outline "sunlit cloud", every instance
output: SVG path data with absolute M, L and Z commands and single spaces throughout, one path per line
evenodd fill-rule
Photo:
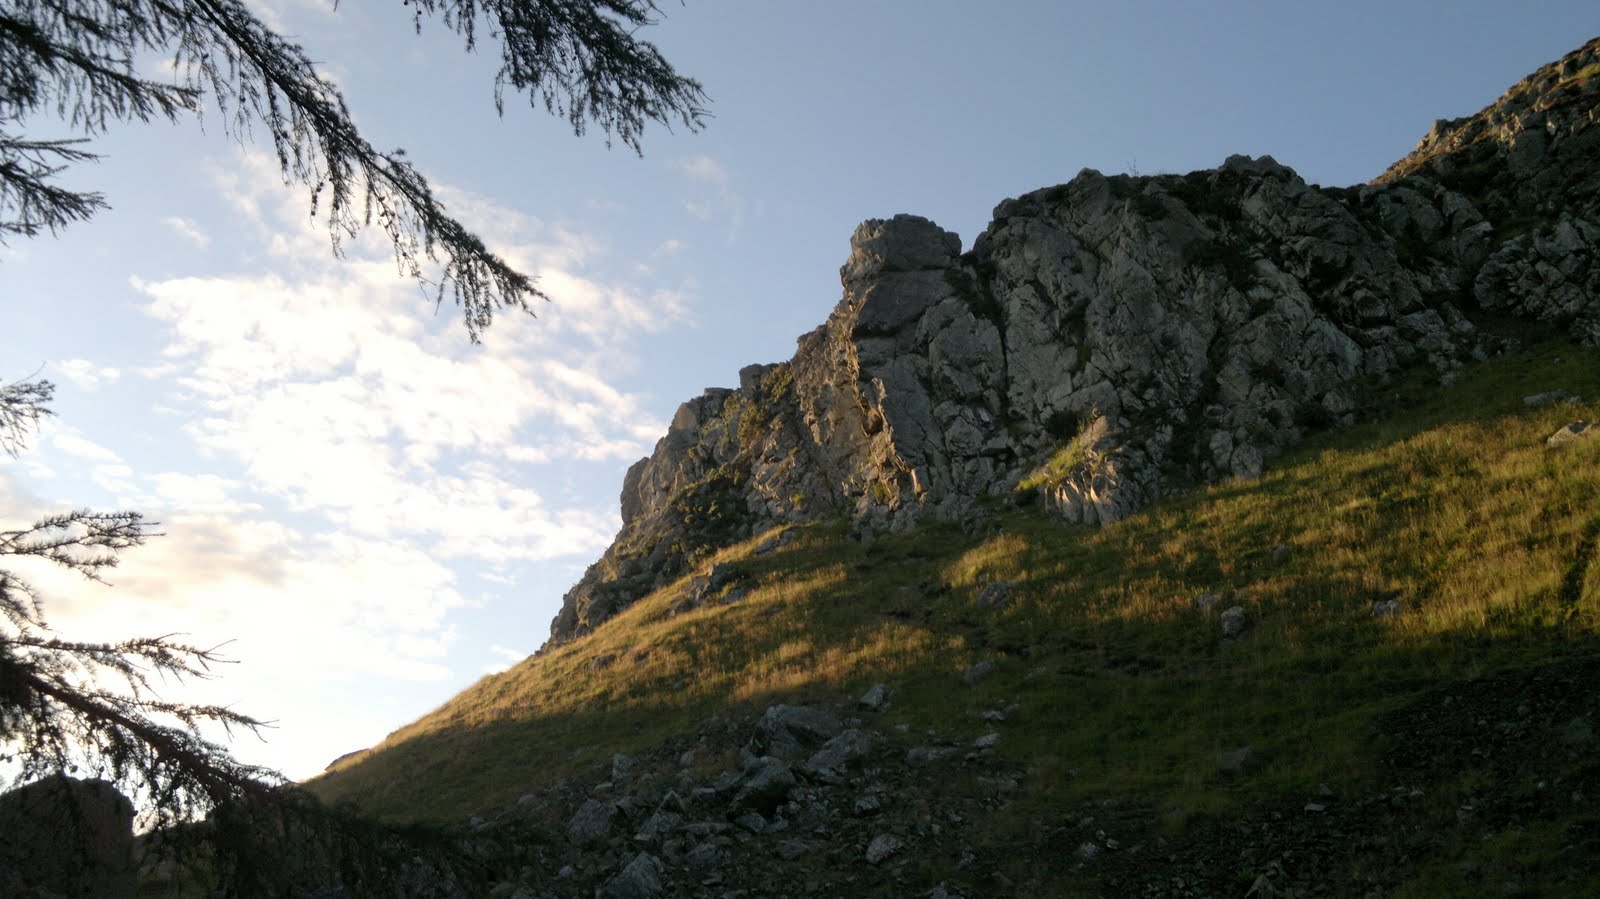
M 49 486 L 100 504 L 138 509 L 165 534 L 129 552 L 107 588 L 58 571 L 35 571 L 61 633 L 85 640 L 180 632 L 197 645 L 223 643 L 239 663 L 216 682 L 184 687 L 174 697 L 237 704 L 249 713 L 283 722 L 269 757 L 303 775 L 360 744 L 324 708 L 331 690 L 393 698 L 397 684 L 442 691 L 485 664 L 518 661 L 526 652 L 463 640 L 462 611 L 489 601 L 475 590 L 495 584 L 514 602 L 531 589 L 515 576 L 543 563 L 549 572 L 578 571 L 606 547 L 619 525 L 613 492 L 596 495 L 587 481 L 647 453 L 665 426 L 622 379 L 641 364 L 636 341 L 690 319 L 689 289 L 644 279 L 600 237 L 557 226 L 443 186 L 452 211 L 489 240 L 494 251 L 535 275 L 553 301 L 536 307 L 537 318 L 508 311 L 473 345 L 448 304 L 437 312 L 397 270 L 382 234 L 349 241 L 344 259 L 330 255 L 323 223 L 307 221 L 304 194 L 281 186 L 274 159 L 249 152 L 211 174 L 240 238 L 256 250 L 239 272 L 128 280 L 161 340 L 146 357 L 118 370 L 79 358 L 53 364 L 51 374 L 88 391 L 133 372 L 142 394 L 139 453 L 113 431 L 78 430 L 75 422 L 45 421 L 32 451 L 0 468 L 7 519 L 62 510 L 11 489 L 16 479 Z M 391 728 L 416 708 L 367 716 Z
M 164 472 L 136 479 L 148 521 L 158 522 L 161 535 L 125 552 L 102 585 L 37 560 L 7 559 L 4 567 L 25 577 L 40 591 L 48 620 L 60 635 L 81 641 L 115 641 L 138 635 L 169 635 L 200 647 L 223 646 L 223 654 L 235 662 L 218 681 L 162 685 L 162 695 L 180 701 L 231 704 L 256 717 L 282 720 L 303 714 L 296 696 L 321 695 L 339 685 L 373 677 L 417 684 L 440 684 L 455 675 L 444 659 L 460 637 L 448 617 L 464 604 L 451 570 L 421 550 L 401 543 L 306 531 L 263 518 L 254 504 L 231 502 L 237 485 L 224 479 Z M 5 502 L 3 528 L 19 527 L 59 509 L 25 492 L 0 467 L 0 496 Z M 307 766 L 333 752 L 324 733 L 296 731 L 282 763 L 308 774 Z

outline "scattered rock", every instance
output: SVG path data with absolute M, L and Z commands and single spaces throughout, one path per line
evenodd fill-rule
M 998 746 L 1001 740 L 1001 734 L 992 732 L 982 735 L 976 739 L 974 744 L 976 748 L 985 750 L 992 749 Z
M 1575 747 L 1584 747 L 1594 742 L 1595 736 L 1594 728 L 1586 718 L 1580 717 L 1574 717 L 1562 728 L 1561 739 L 1565 744 Z
M 797 532 L 791 529 L 786 529 L 765 539 L 757 545 L 754 551 L 757 555 L 765 555 L 791 544 L 798 536 Z
M 1221 772 L 1232 775 L 1243 773 L 1251 767 L 1255 758 L 1255 752 L 1252 746 L 1246 745 L 1236 750 L 1222 754 L 1218 759 L 1218 767 Z
M 1095 843 L 1086 841 L 1080 844 L 1076 851 L 1078 856 L 1085 860 L 1092 860 L 1099 856 L 1101 852 L 1101 847 Z
M 660 860 L 648 853 L 642 852 L 637 855 L 612 879 L 606 883 L 601 892 L 606 899 L 647 899 L 663 893 L 662 876 L 664 867 Z
M 1573 405 L 1579 405 L 1583 402 L 1581 397 L 1575 397 L 1566 390 L 1558 388 L 1553 390 L 1523 397 L 1522 401 L 1525 407 L 1531 409 L 1543 408 L 1560 403 L 1565 403 Z
M 1559 448 L 1591 438 L 1600 428 L 1600 424 L 1583 421 L 1575 421 L 1558 430 L 1546 440 L 1547 448 Z
M 979 608 L 993 609 L 1001 607 L 1010 601 L 1017 582 L 1013 581 L 987 583 L 983 586 L 977 595 L 975 603 Z
M 633 760 L 625 754 L 617 753 L 612 756 L 611 779 L 613 783 L 627 779 L 633 769 Z
M 899 838 L 891 834 L 880 834 L 872 839 L 865 852 L 865 857 L 868 863 L 876 865 L 903 849 L 904 844 Z
M 888 709 L 890 704 L 889 693 L 886 683 L 878 682 L 871 687 L 858 699 L 858 704 L 863 708 L 873 712 L 882 712 Z
M 1223 637 L 1230 640 L 1237 639 L 1248 629 L 1249 622 L 1245 609 L 1241 606 L 1232 606 L 1223 612 L 1220 618 L 1220 626 Z
M 1371 612 L 1372 616 L 1376 618 L 1386 618 L 1395 616 L 1400 612 L 1401 606 L 1400 601 L 1395 599 L 1388 599 L 1384 600 L 1376 600 L 1372 603 Z
M 1221 597 L 1214 593 L 1203 593 L 1196 597 L 1195 602 L 1196 608 L 1203 611 L 1208 610 L 1220 602 Z
M 839 782 L 845 770 L 867 756 L 871 748 L 871 739 L 858 729 L 847 729 L 829 741 L 803 764 L 802 771 L 813 778 L 829 782 Z
M 789 793 L 797 783 L 788 763 L 779 758 L 763 757 L 753 769 L 747 773 L 743 784 L 732 801 L 735 809 L 749 809 L 767 816 L 788 799 Z
M 615 804 L 602 802 L 592 798 L 585 801 L 572 818 L 567 828 L 568 839 L 575 846 L 582 848 L 593 846 L 604 841 L 610 833 L 613 824 L 619 812 Z
M 837 717 L 824 710 L 810 707 L 779 704 L 769 708 L 758 722 L 748 746 L 757 756 L 772 756 L 787 760 L 798 759 L 839 734 L 843 727 Z
M 652 814 L 635 834 L 634 839 L 635 843 L 654 844 L 659 842 L 677 829 L 683 822 L 683 815 L 679 813 L 665 810 L 658 810 Z
M 781 841 L 774 847 L 774 851 L 777 856 L 785 860 L 792 860 L 808 853 L 811 848 L 805 841 L 791 839 Z
M 935 763 L 949 758 L 959 753 L 958 749 L 951 747 L 918 746 L 908 750 L 906 756 L 907 763 L 913 765 L 925 765 Z
M 969 686 L 973 685 L 997 668 L 996 662 L 992 660 L 983 660 L 967 668 L 962 675 L 963 683 Z

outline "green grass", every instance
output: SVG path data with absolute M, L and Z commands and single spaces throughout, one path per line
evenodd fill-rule
M 1087 449 L 1080 440 L 1075 438 L 1053 453 L 1044 463 L 1021 479 L 1016 488 L 1019 492 L 1034 490 L 1038 488 L 1058 486 L 1087 460 Z
M 1600 627 L 1600 440 L 1550 452 L 1543 439 L 1571 419 L 1600 417 L 1596 404 L 1527 410 L 1520 397 L 1556 387 L 1600 399 L 1600 352 L 1526 333 L 1522 349 L 1469 369 L 1448 389 L 1415 378 L 1373 396 L 1373 419 L 1310 440 L 1254 481 L 1214 485 L 1102 530 L 1062 526 L 1025 507 L 1005 513 L 998 534 L 976 542 L 947 524 L 869 541 L 851 540 L 843 524 L 806 526 L 788 549 L 757 557 L 759 536 L 713 556 L 736 567 L 753 590 L 739 602 L 671 614 L 687 579 L 645 598 L 590 636 L 490 677 L 312 785 L 317 792 L 393 819 L 451 820 L 510 801 L 540 784 L 584 773 L 616 751 L 631 753 L 697 727 L 712 715 L 785 701 L 846 702 L 880 679 L 895 689 L 887 722 L 959 737 L 979 734 L 981 710 L 1016 705 L 1006 724 L 1005 754 L 1034 771 L 994 829 L 997 841 L 1075 805 L 1111 798 L 1145 810 L 1161 831 L 1178 834 L 1329 782 L 1345 793 L 1382 787 L 1374 722 L 1439 685 L 1591 651 Z M 1245 607 L 1253 628 L 1233 646 L 1221 643 L 1216 615 L 1232 604 Z M 1248 777 L 1224 777 L 1216 756 L 1248 743 L 1261 761 Z M 1012 600 L 996 609 L 973 602 L 984 582 L 1016 581 Z M 982 658 L 999 663 L 993 674 L 968 689 L 960 672 Z M 1423 866 L 1414 883 L 1449 887 L 1452 869 Z M 1471 852 L 1514 854 L 1524 848 L 1505 835 Z M 1375 619 L 1371 602 L 1392 597 L 1403 604 L 1398 617 Z M 1201 611 L 1193 600 L 1209 591 L 1223 602 Z

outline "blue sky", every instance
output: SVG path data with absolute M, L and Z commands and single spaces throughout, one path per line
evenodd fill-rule
M 709 386 L 734 384 L 741 365 L 779 360 L 832 309 L 850 233 L 863 218 L 922 213 L 971 242 L 998 201 L 1094 169 L 1152 174 L 1216 166 L 1230 153 L 1271 154 L 1317 184 L 1364 182 L 1411 148 L 1436 118 L 1473 114 L 1522 76 L 1600 33 L 1594 3 L 1140 3 L 689 0 L 648 33 L 679 69 L 705 83 L 714 117 L 703 132 L 649 130 L 641 159 L 511 98 L 498 119 L 490 87 L 495 51 L 469 57 L 443 29 L 414 34 L 404 9 L 313 0 L 252 4 L 308 50 L 342 86 L 355 119 L 377 146 L 400 146 L 490 244 L 537 275 L 554 300 L 533 319 L 505 316 L 473 347 L 450 306 L 435 312 L 374 237 L 336 261 L 302 191 L 283 187 L 263 147 L 229 140 L 216 122 L 118 126 L 95 143 L 106 159 L 67 173 L 68 184 L 105 191 L 114 208 L 57 236 L 0 247 L 0 292 L 10 311 L 0 338 L 0 380 L 38 373 L 59 383 L 56 417 L 19 461 L 0 460 L 0 511 L 8 526 L 61 507 L 137 507 L 163 523 L 165 536 L 130 554 L 107 590 L 38 570 L 52 624 L 82 638 L 183 631 L 237 659 L 215 682 L 171 689 L 171 695 L 219 701 L 277 723 L 265 742 L 239 741 L 240 755 L 305 778 L 339 754 L 365 746 L 540 645 L 563 594 L 615 533 L 622 471 L 651 448 L 678 404 Z M 42 121 L 33 136 L 62 136 Z

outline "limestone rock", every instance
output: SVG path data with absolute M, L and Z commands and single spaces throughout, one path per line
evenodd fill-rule
M 1218 769 L 1227 774 L 1238 774 L 1247 770 L 1255 760 L 1255 751 L 1252 747 L 1247 745 L 1236 750 L 1224 753 L 1218 759 Z
M 871 687 L 858 699 L 858 704 L 867 711 L 880 712 L 885 711 L 889 705 L 889 692 L 887 687 L 884 683 L 878 682 Z
M 604 841 L 609 835 L 613 824 L 619 812 L 615 804 L 602 802 L 592 798 L 585 801 L 572 818 L 567 827 L 567 837 L 572 844 L 581 848 L 595 845 Z
M 810 707 L 779 704 L 769 707 L 758 722 L 749 744 L 752 752 L 759 756 L 772 756 L 787 760 L 797 760 L 841 733 L 843 727 L 838 718 L 824 710 Z
M 828 782 L 838 782 L 848 768 L 858 763 L 869 754 L 872 744 L 868 735 L 858 729 L 846 729 L 830 740 L 803 764 L 802 770 L 811 777 Z
M 1526 396 L 1522 400 L 1524 407 L 1531 409 L 1543 408 L 1559 403 L 1566 403 L 1576 405 L 1581 404 L 1581 398 L 1572 396 L 1566 389 L 1558 388 L 1552 390 Z
M 751 770 L 733 800 L 733 807 L 737 809 L 748 809 L 767 815 L 788 799 L 789 793 L 797 783 L 790 766 L 783 760 L 769 756 L 761 759 Z
M 904 846 L 904 842 L 892 834 L 880 834 L 872 839 L 865 852 L 867 863 L 877 865 L 901 850 Z
M 1010 601 L 1016 582 L 1012 581 L 990 583 L 983 586 L 978 593 L 975 599 L 975 604 L 981 608 L 998 608 Z
M 601 892 L 606 899 L 647 899 L 663 894 L 662 876 L 664 867 L 659 859 L 648 853 L 640 852 L 611 880 L 606 883 Z
M 1248 629 L 1249 621 L 1247 614 L 1242 606 L 1232 606 L 1223 612 L 1220 618 L 1220 626 L 1224 638 L 1231 640 L 1239 637 Z
M 1546 439 L 1546 446 L 1552 449 L 1559 448 L 1583 441 L 1590 438 L 1600 430 L 1600 424 L 1584 421 L 1575 421 L 1565 426 Z
M 995 661 L 986 659 L 969 666 L 963 673 L 962 680 L 967 685 L 971 687 L 998 667 Z

